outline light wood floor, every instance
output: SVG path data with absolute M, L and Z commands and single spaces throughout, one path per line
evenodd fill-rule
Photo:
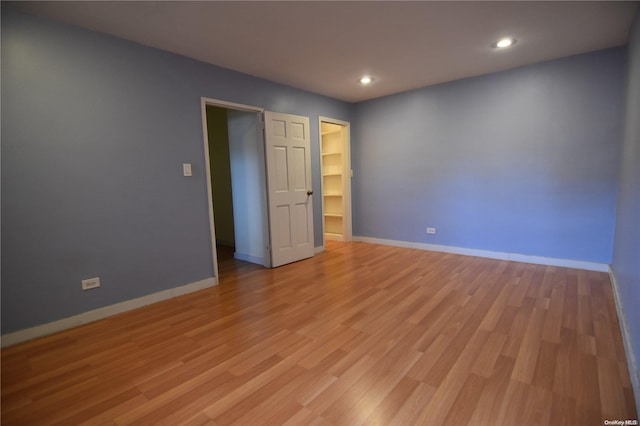
M 222 285 L 2 350 L 2 425 L 97 424 L 326 425 L 376 424 L 415 425 L 602 425 L 605 419 L 637 419 L 609 280 L 606 274 L 357 243 L 347 244 L 329 242 L 328 251 L 302 262 L 272 270 L 229 260 L 220 265 Z

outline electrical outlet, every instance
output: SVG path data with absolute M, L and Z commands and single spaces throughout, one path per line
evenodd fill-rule
M 436 228 L 429 227 L 426 229 L 426 233 L 429 234 L 436 234 Z
M 87 290 L 95 288 L 100 287 L 100 281 L 99 277 L 94 277 L 96 278 L 85 279 L 87 280 L 82 280 L 82 290 Z

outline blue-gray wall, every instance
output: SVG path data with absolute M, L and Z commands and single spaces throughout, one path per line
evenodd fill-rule
M 425 88 L 357 104 L 354 111 L 352 148 L 353 180 L 354 235 L 379 238 L 601 263 L 611 263 L 622 118 L 625 48 L 614 48 Z M 426 235 L 427 226 L 438 228 L 435 235 Z
M 208 214 L 200 96 L 264 107 L 268 110 L 310 116 L 314 191 L 321 193 L 318 145 L 318 115 L 350 121 L 351 105 L 115 38 L 9 10 L 2 4 L 2 121 L 2 333 L 11 332 L 213 276 Z M 81 292 L 80 280 L 100 275 L 101 289 Z M 320 203 L 316 203 L 314 212 L 315 240 L 321 245 L 322 237 Z M 193 163 L 193 178 L 182 177 L 182 164 Z
M 613 262 L 612 268 L 618 285 L 619 297 L 624 306 L 625 319 L 636 363 L 640 362 L 640 15 L 637 15 L 631 32 L 628 47 L 628 58 L 625 120 L 618 199 L 617 215 Z M 640 371 L 635 371 L 633 375 L 637 405 L 640 410 Z

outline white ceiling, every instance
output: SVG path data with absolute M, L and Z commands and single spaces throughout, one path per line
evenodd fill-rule
M 17 9 L 112 35 L 302 89 L 351 102 L 360 101 L 425 86 L 571 55 L 625 44 L 638 6 L 638 2 L 408 2 L 388 1 L 366 2 L 189 2 L 185 1 L 101 2 L 23 2 L 11 4 Z M 518 41 L 514 48 L 498 51 L 490 47 L 491 43 L 504 36 L 514 36 Z M 371 74 L 374 84 L 363 88 L 357 81 L 362 74 Z

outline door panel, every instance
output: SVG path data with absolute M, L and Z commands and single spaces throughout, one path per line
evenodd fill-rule
M 280 248 L 289 248 L 292 246 L 290 225 L 291 221 L 290 213 L 290 209 L 288 205 L 281 205 L 276 207 L 276 211 L 277 219 L 276 217 L 278 233 L 277 234 Z
M 295 234 L 299 240 L 295 242 L 298 244 L 312 243 L 310 240 L 310 234 L 308 233 L 309 225 L 307 222 L 307 219 L 309 215 L 308 207 L 307 203 L 301 203 L 295 205 L 296 222 L 297 230 Z
M 291 124 L 292 134 L 292 138 L 299 141 L 303 141 L 305 138 L 305 131 L 308 127 L 308 123 L 306 126 L 302 123 L 296 122 L 292 122 Z
M 309 119 L 305 117 L 269 112 L 265 112 L 265 136 L 271 241 L 272 266 L 275 267 L 313 256 L 314 252 L 313 231 L 313 213 L 312 196 L 306 192 L 311 190 L 311 169 Z
M 308 150 L 299 148 L 300 147 L 295 147 L 292 149 L 293 157 L 293 161 L 294 181 L 293 186 L 295 190 L 300 191 L 305 191 L 306 193 L 307 188 L 311 188 L 310 182 L 307 182 L 307 176 L 308 174 L 306 168 L 305 156 L 308 152 Z
M 287 192 L 289 187 L 288 183 L 287 166 L 287 148 L 282 146 L 274 146 L 273 151 L 275 158 L 275 169 L 276 181 L 275 190 L 278 192 Z

